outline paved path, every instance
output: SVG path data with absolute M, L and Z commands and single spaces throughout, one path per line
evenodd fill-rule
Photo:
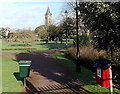
M 31 66 L 30 77 L 27 77 L 27 87 L 23 88 L 22 92 L 23 91 L 24 91 L 28 93 L 35 94 L 87 94 L 86 92 L 81 86 L 68 71 L 60 62 L 59 64 L 59 60 L 52 58 L 51 54 L 56 51 L 61 49 L 51 49 L 53 50 L 48 50 L 43 52 L 35 53 L 18 53 L 20 54 L 14 53 L 6 53 L 0 54 L 1 55 L 7 57 L 17 58 L 19 60 L 30 60 L 32 61 Z

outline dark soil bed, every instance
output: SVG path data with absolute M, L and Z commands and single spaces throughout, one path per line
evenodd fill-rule
M 37 48 L 11 48 L 9 49 L 1 49 L 4 50 L 32 50 Z

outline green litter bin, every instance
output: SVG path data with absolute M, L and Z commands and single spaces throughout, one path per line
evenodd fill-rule
M 19 65 L 20 77 L 23 78 L 29 77 L 30 69 L 31 61 L 29 60 L 21 60 L 19 63 Z

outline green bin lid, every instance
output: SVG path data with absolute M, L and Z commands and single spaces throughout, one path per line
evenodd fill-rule
M 20 66 L 30 66 L 31 65 L 31 61 L 29 60 L 21 60 L 19 63 Z

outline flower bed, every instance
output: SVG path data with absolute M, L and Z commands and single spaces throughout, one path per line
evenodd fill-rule
M 10 48 L 8 49 L 1 49 L 4 50 L 32 50 L 37 48 Z

